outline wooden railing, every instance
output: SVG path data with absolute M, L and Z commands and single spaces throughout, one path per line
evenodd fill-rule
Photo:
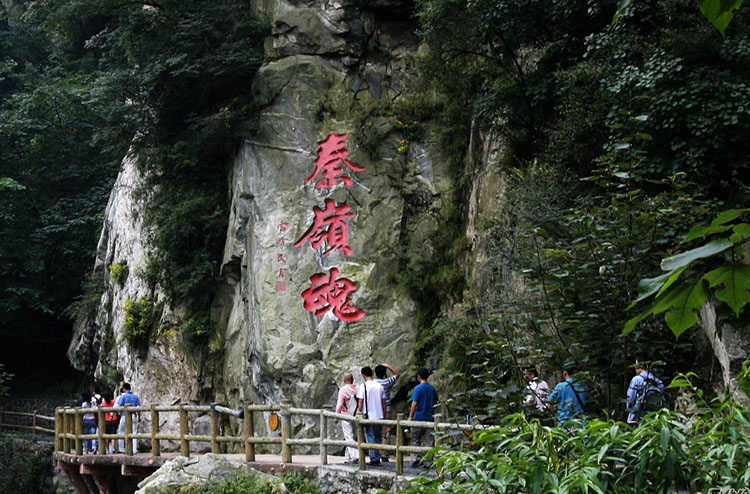
M 366 469 L 365 458 L 369 449 L 395 453 L 397 475 L 403 475 L 404 454 L 424 454 L 432 448 L 421 446 L 411 446 L 403 444 L 404 428 L 428 428 L 434 431 L 436 445 L 446 441 L 449 436 L 444 431 L 461 431 L 478 429 L 483 426 L 448 423 L 412 421 L 404 420 L 400 413 L 396 420 L 371 420 L 339 414 L 323 409 L 294 408 L 285 399 L 280 405 L 245 405 L 242 432 L 239 436 L 220 436 L 220 414 L 230 412 L 222 407 L 180 405 L 174 406 L 140 406 L 85 408 L 57 408 L 55 422 L 55 449 L 69 454 L 73 448 L 77 455 L 83 454 L 83 440 L 97 440 L 101 443 L 108 439 L 125 440 L 125 455 L 134 455 L 132 440 L 150 440 L 150 453 L 155 456 L 161 456 L 161 441 L 179 441 L 181 456 L 191 456 L 190 443 L 196 441 L 210 443 L 212 453 L 221 453 L 221 443 L 243 445 L 246 462 L 254 462 L 256 457 L 255 446 L 259 444 L 281 444 L 281 462 L 292 463 L 292 448 L 296 446 L 318 447 L 322 466 L 328 464 L 328 447 L 356 447 L 359 452 L 359 470 Z M 313 438 L 292 438 L 292 416 L 320 417 L 320 436 Z M 259 412 L 276 412 L 280 419 L 280 437 L 255 436 L 255 415 Z M 364 425 L 377 425 L 391 427 L 395 430 L 396 444 L 381 444 L 365 443 Z M 334 440 L 329 437 L 329 422 L 334 419 L 354 423 L 358 432 L 357 441 Z M 210 413 L 210 435 L 191 435 L 189 429 L 188 413 Z M 123 413 L 125 418 L 125 433 L 104 434 L 106 412 Z M 162 434 L 159 429 L 159 419 L 161 413 L 179 413 L 179 434 Z M 132 433 L 133 416 L 137 413 L 150 414 L 152 427 L 150 432 Z M 98 429 L 96 434 L 83 434 L 83 414 L 97 414 Z M 105 447 L 98 447 L 97 455 L 104 454 Z
M 55 418 L 37 414 L 37 412 L 28 413 L 8 411 L 0 411 L 0 431 L 4 429 L 12 429 L 17 430 L 30 431 L 34 434 L 41 433 L 50 433 L 54 434 L 55 430 L 43 427 L 39 425 L 39 421 L 55 422 Z M 12 421 L 8 421 L 9 417 Z

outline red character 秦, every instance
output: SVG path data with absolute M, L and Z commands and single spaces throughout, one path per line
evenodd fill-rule
M 343 176 L 345 166 L 354 171 L 365 171 L 365 169 L 357 165 L 347 158 L 349 152 L 346 148 L 345 140 L 347 136 L 343 134 L 330 133 L 327 138 L 319 143 L 320 148 L 317 154 L 318 158 L 315 162 L 316 168 L 312 175 L 304 179 L 305 184 L 320 174 L 323 179 L 316 181 L 316 188 L 331 188 L 336 185 L 336 181 L 339 177 L 346 186 L 350 186 L 353 182 L 352 178 L 347 176 Z

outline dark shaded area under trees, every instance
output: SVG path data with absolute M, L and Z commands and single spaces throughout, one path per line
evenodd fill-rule
M 216 281 L 226 219 L 225 167 L 238 141 L 252 127 L 252 103 L 246 90 L 261 61 L 263 28 L 251 17 L 247 1 L 168 1 L 145 5 L 104 0 L 59 2 L 42 0 L 10 3 L 0 11 L 0 165 L 0 195 L 0 251 L 1 329 L 4 343 L 0 360 L 14 377 L 10 384 L 13 393 L 67 393 L 55 390 L 57 377 L 69 381 L 77 378 L 61 349 L 68 347 L 74 315 L 93 308 L 108 279 L 89 279 L 104 208 L 121 159 L 128 152 L 136 153 L 147 181 L 141 194 L 153 192 L 146 223 L 154 228 L 153 243 L 159 253 L 149 262 L 148 281 L 162 284 L 173 302 L 188 303 L 192 324 L 183 328 L 187 342 L 198 345 L 207 338 L 205 328 L 212 290 Z

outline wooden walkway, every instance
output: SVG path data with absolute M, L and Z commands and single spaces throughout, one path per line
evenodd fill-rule
M 60 468 L 66 472 L 80 494 L 105 494 L 134 492 L 134 486 L 165 463 L 178 455 L 187 457 L 197 455 L 190 447 L 197 442 L 210 445 L 211 453 L 224 454 L 268 473 L 305 472 L 329 465 L 353 471 L 399 476 L 423 474 L 423 469 L 405 467 L 412 454 L 423 454 L 429 451 L 428 447 L 406 445 L 404 439 L 406 429 L 427 428 L 432 430 L 437 445 L 449 448 L 463 440 L 468 432 L 483 426 L 435 422 L 406 421 L 400 413 L 396 420 L 370 420 L 338 414 L 328 410 L 295 408 L 286 400 L 279 405 L 244 405 L 242 412 L 215 405 L 191 406 L 183 404 L 174 406 L 122 407 L 87 409 L 70 407 L 57 409 L 54 417 L 40 417 L 44 420 L 54 421 L 54 430 L 41 427 L 36 423 L 40 416 L 33 415 L 33 425 L 24 428 L 54 434 L 55 446 L 54 458 Z M 125 454 L 105 454 L 101 446 L 95 454 L 83 454 L 84 441 L 97 440 L 101 444 L 110 439 L 124 440 Z M 365 442 L 365 425 L 388 427 L 394 432 L 395 444 L 374 444 Z M 319 434 L 315 437 L 293 437 L 292 420 L 317 418 Z M 260 413 L 269 414 L 278 422 L 280 434 L 266 436 L 256 435 L 256 421 Z M 357 434 L 357 441 L 334 440 L 329 432 L 334 430 L 334 420 L 351 422 Z M 105 434 L 105 416 L 107 412 L 121 413 L 124 419 L 124 434 Z M 210 435 L 199 435 L 192 433 L 189 414 L 210 415 Z M 329 447 L 340 450 L 345 447 L 357 448 L 360 461 L 356 464 L 344 464 L 344 457 L 329 455 Z M 161 414 L 178 414 L 179 433 L 166 433 L 159 430 Z M 376 449 L 391 457 L 391 462 L 373 466 L 366 462 L 368 449 Z M 135 414 L 150 414 L 151 430 L 132 433 Z M 98 426 L 96 434 L 83 434 L 83 415 L 92 413 L 97 417 Z M 280 454 L 258 454 L 255 448 L 259 446 L 280 449 Z M 179 445 L 179 451 L 162 452 L 162 442 Z M 132 440 L 138 440 L 140 448 L 149 444 L 148 451 L 134 454 Z M 227 430 L 240 432 L 237 436 L 220 434 L 221 425 L 228 422 Z M 293 448 L 307 453 L 312 447 L 318 449 L 319 455 L 293 454 Z

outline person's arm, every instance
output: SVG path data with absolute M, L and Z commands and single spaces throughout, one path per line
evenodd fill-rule
M 547 401 L 551 403 L 555 403 L 559 402 L 560 399 L 559 394 L 559 383 L 554 389 L 550 395 L 548 396 Z
M 383 398 L 381 398 L 383 414 L 383 417 L 387 417 L 387 414 L 386 401 L 384 396 Z
M 345 401 L 346 396 L 347 392 L 346 392 L 345 388 L 340 388 L 338 394 L 337 405 L 336 403 L 335 413 L 342 414 L 346 408 Z M 354 398 L 352 396 L 350 399 Z
M 390 370 L 395 377 L 399 377 L 400 375 L 400 374 L 395 368 L 390 365 L 386 363 L 382 363 L 383 366 Z
M 417 407 L 417 403 L 416 401 L 412 401 L 408 420 L 412 421 Z
M 641 383 L 642 378 L 640 376 L 636 376 L 632 378 L 627 391 L 626 410 L 632 410 L 635 408 L 635 404 L 638 390 L 642 384 Z

